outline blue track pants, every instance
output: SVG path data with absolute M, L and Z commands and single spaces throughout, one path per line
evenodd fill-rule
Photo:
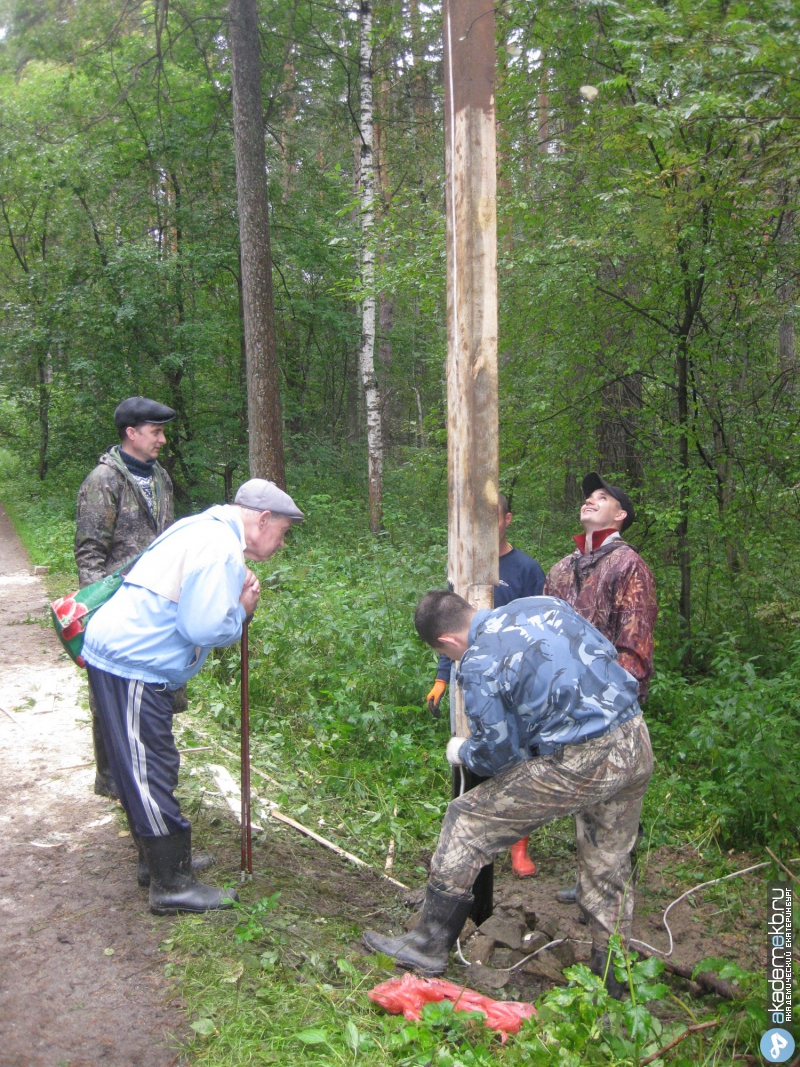
M 174 791 L 177 786 L 180 761 L 172 730 L 174 692 L 163 686 L 119 677 L 88 665 L 87 670 L 96 701 L 111 772 L 120 794 L 120 799 L 136 834 L 142 837 L 161 837 L 189 829 L 190 823 L 181 813 Z

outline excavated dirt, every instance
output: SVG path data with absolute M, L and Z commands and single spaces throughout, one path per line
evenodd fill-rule
M 0 511 L 0 842 L 0 1066 L 5 1067 L 162 1067 L 177 1063 L 185 1023 L 164 973 L 164 958 L 158 943 L 167 935 L 168 921 L 154 919 L 146 908 L 146 893 L 135 884 L 135 854 L 130 836 L 121 836 L 120 807 L 94 794 L 91 743 L 83 677 L 61 651 L 53 631 L 41 625 L 47 600 L 43 579 L 31 575 L 30 564 L 5 512 Z

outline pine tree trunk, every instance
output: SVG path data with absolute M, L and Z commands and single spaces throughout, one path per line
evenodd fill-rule
M 375 211 L 374 201 L 375 191 L 373 153 L 373 112 L 372 19 L 371 0 L 360 0 L 360 123 L 361 131 L 360 173 L 362 248 L 361 255 L 362 309 L 362 325 L 360 355 L 360 372 L 366 407 L 370 519 L 370 532 L 378 534 L 382 525 L 382 480 L 383 450 L 380 397 L 374 361 L 376 322 L 374 233 Z
M 259 29 L 255 0 L 230 0 L 230 31 L 237 193 L 241 252 L 245 342 L 247 365 L 249 464 L 251 477 L 268 478 L 285 488 L 285 474 L 272 282 L 268 200 L 261 88 Z

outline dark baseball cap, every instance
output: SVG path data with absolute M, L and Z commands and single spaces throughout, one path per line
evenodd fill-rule
M 588 498 L 595 491 L 602 488 L 618 501 L 621 507 L 627 514 L 621 528 L 623 532 L 636 520 L 635 511 L 631 500 L 624 491 L 607 483 L 597 472 L 592 472 L 583 477 L 582 488 L 584 498 Z
M 172 408 L 153 400 L 140 396 L 124 399 L 116 408 L 114 414 L 114 423 L 118 430 L 129 426 L 134 427 L 147 423 L 159 424 L 165 424 L 175 419 L 176 413 Z

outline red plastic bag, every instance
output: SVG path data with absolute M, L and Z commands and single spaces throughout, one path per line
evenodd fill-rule
M 406 973 L 401 977 L 395 977 L 373 988 L 367 996 L 392 1014 L 402 1013 L 408 1021 L 418 1021 L 421 1017 L 422 1007 L 428 1002 L 439 1002 L 445 999 L 452 1001 L 457 1011 L 481 1011 L 486 1017 L 486 1027 L 502 1032 L 504 1042 L 508 1034 L 517 1034 L 524 1020 L 536 1014 L 534 1006 L 530 1003 L 497 1001 L 467 988 L 441 979 L 426 979 Z

